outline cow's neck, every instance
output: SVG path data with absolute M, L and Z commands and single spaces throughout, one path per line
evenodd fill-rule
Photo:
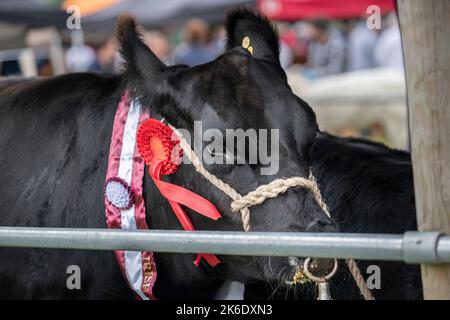
M 333 218 L 338 221 L 342 232 L 366 232 L 393 233 L 394 224 L 380 223 L 382 216 L 372 213 L 376 210 L 385 214 L 393 208 L 381 204 L 386 203 L 385 193 L 380 190 L 396 190 L 401 180 L 402 193 L 396 194 L 394 203 L 399 204 L 400 209 L 414 207 L 414 198 L 407 195 L 414 195 L 411 162 L 409 153 L 399 150 L 391 149 L 385 146 L 367 140 L 344 138 L 322 133 L 315 138 L 312 154 L 312 170 L 319 183 L 324 198 L 331 210 L 330 212 Z M 411 219 L 407 224 L 405 220 L 395 228 L 395 232 L 399 233 L 415 228 L 415 220 L 412 214 Z M 375 201 L 378 206 L 373 207 Z M 406 212 L 405 218 L 410 216 Z
M 189 299 L 193 297 L 208 299 L 213 298 L 218 288 L 223 282 L 218 275 L 220 267 L 216 270 L 212 268 L 203 261 L 201 263 L 199 267 L 194 266 L 195 254 L 179 254 L 155 253 L 157 272 L 157 279 L 154 290 L 156 298 L 171 298 L 169 299 L 180 298 Z M 144 177 L 144 198 L 146 203 L 147 213 L 147 223 L 150 229 L 175 230 L 182 230 L 182 228 L 166 199 L 162 197 L 148 173 L 148 168 L 146 168 L 146 173 Z

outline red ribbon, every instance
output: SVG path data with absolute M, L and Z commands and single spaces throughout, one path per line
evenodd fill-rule
M 170 155 L 175 143 L 170 139 L 171 135 L 167 137 L 170 129 L 170 135 L 172 131 L 169 127 L 154 119 L 149 119 L 143 123 L 139 129 L 137 137 L 138 149 L 141 155 L 149 167 L 149 173 L 161 193 L 168 201 L 173 211 L 180 222 L 184 230 L 191 231 L 195 230 L 189 218 L 181 206 L 181 204 L 204 216 L 214 220 L 221 218 L 221 215 L 216 208 L 211 202 L 197 194 L 189 190 L 174 184 L 166 182 L 161 180 L 161 175 L 168 171 L 166 169 L 170 164 L 172 169 L 176 166 L 172 163 L 167 163 L 171 161 L 166 156 L 164 160 L 156 158 L 151 148 L 150 138 L 154 137 L 159 138 L 160 142 L 166 149 L 165 155 Z M 207 263 L 214 267 L 221 261 L 213 254 L 207 254 L 199 253 L 194 263 L 197 267 L 203 257 Z

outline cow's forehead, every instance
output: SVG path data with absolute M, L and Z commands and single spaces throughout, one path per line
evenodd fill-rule
M 267 60 L 254 58 L 247 52 L 240 50 L 229 50 L 213 61 L 205 64 L 193 67 L 180 66 L 174 67 L 171 82 L 176 83 L 176 93 L 179 103 L 189 106 L 190 119 L 203 121 L 205 129 L 211 128 L 224 129 L 231 128 L 280 129 L 280 135 L 303 146 L 310 145 L 317 130 L 317 123 L 313 112 L 309 105 L 294 95 L 288 84 L 285 73 L 279 65 Z
M 220 97 L 224 100 L 235 99 L 247 95 L 254 100 L 260 103 L 254 106 L 260 107 L 262 101 L 257 101 L 262 95 L 260 94 L 256 96 L 257 91 L 272 92 L 274 98 L 280 96 L 293 95 L 287 81 L 285 73 L 279 66 L 264 60 L 255 59 L 246 54 L 235 52 L 232 53 L 226 52 L 213 61 L 205 64 L 192 67 L 182 66 L 174 66 L 169 69 L 172 73 L 169 81 L 180 89 L 189 90 L 188 94 L 194 93 L 198 96 L 207 98 Z

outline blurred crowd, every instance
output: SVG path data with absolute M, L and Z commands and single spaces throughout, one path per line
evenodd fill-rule
M 323 128 L 344 136 L 360 136 L 387 143 L 394 141 L 393 137 L 399 132 L 398 128 L 406 123 L 403 113 L 399 116 L 395 116 L 396 112 L 404 109 L 403 101 L 386 98 L 386 88 L 374 93 L 373 87 L 386 85 L 391 88 L 390 95 L 404 94 L 403 58 L 399 26 L 395 12 L 382 17 L 379 29 L 368 28 L 365 18 L 349 20 L 335 20 L 317 19 L 292 23 L 282 22 L 274 23 L 280 37 L 280 59 L 282 67 L 286 69 L 291 86 L 296 93 L 303 96 L 316 92 L 315 110 Z M 61 37 L 55 32 L 40 34 L 36 32 L 26 46 L 40 43 L 39 39 L 52 39 L 51 43 L 60 43 L 46 55 L 34 54 L 35 61 L 21 59 L 25 61 L 5 61 L 0 65 L 1 75 L 38 75 L 45 76 L 70 72 L 80 72 L 85 71 L 107 73 L 119 73 L 122 65 L 117 40 L 111 35 L 103 36 L 99 42 L 97 35 L 90 36 L 81 32 L 70 32 L 70 39 Z M 144 41 L 166 65 L 181 64 L 193 66 L 209 62 L 221 54 L 225 49 L 226 42 L 224 25 L 211 26 L 201 19 L 188 20 L 182 27 L 167 27 L 156 30 L 141 30 Z M 377 111 L 361 126 L 361 118 L 355 119 L 350 116 L 360 109 L 355 107 L 359 100 L 352 100 L 352 94 L 362 92 L 365 99 L 373 99 L 377 94 L 385 99 L 376 106 L 385 109 L 383 116 Z M 348 94 L 344 104 L 329 105 L 325 97 L 335 96 L 336 92 Z M 338 110 L 335 117 L 326 117 L 334 109 Z M 402 141 L 395 146 L 405 147 L 406 143 Z M 324 101 L 318 101 L 317 97 L 325 96 Z M 325 77 L 339 73 L 340 77 Z M 345 111 L 349 120 L 343 121 Z M 54 61 L 59 62 L 59 72 Z M 26 73 L 27 65 L 31 72 Z M 390 122 L 391 118 L 400 120 Z M 35 63 L 37 70 L 32 70 Z M 22 59 L 28 57 L 21 54 Z M 324 81 L 308 81 L 322 79 Z M 370 87 L 369 91 L 363 88 Z M 360 70 L 366 71 L 353 73 Z
M 306 78 L 313 79 L 339 73 L 379 67 L 403 68 L 403 61 L 399 26 L 395 14 L 390 14 L 382 19 L 381 29 L 369 29 L 365 20 L 330 21 L 323 19 L 317 19 L 309 21 L 303 21 L 292 24 L 280 23 L 276 24 L 280 37 L 280 58 L 283 68 L 288 68 L 293 65 L 301 65 L 300 71 Z M 191 19 L 181 29 L 169 32 L 160 30 L 143 31 L 144 40 L 156 55 L 168 65 L 177 64 L 183 64 L 191 66 L 202 64 L 212 60 L 223 52 L 225 45 L 225 33 L 222 26 L 216 26 L 212 27 L 200 19 Z M 94 47 L 81 44 L 70 47 L 66 53 L 66 60 L 67 68 L 72 71 L 117 72 L 120 64 L 116 40 L 112 37 L 100 46 Z
M 159 58 L 167 65 L 182 64 L 193 66 L 205 63 L 214 59 L 224 51 L 225 47 L 225 32 L 222 26 L 210 26 L 201 19 L 196 18 L 187 21 L 183 28 L 174 31 L 154 30 L 142 30 L 143 40 Z M 71 71 L 82 71 L 105 72 L 107 73 L 120 71 L 120 56 L 118 52 L 118 46 L 116 38 L 112 37 L 103 44 L 96 48 L 82 44 L 73 46 L 67 51 L 66 58 L 67 67 Z
M 287 61 L 282 62 L 285 67 L 293 63 L 299 58 L 303 66 L 301 70 L 302 74 L 311 79 L 339 73 L 380 67 L 403 69 L 403 60 L 400 31 L 395 14 L 390 14 L 383 19 L 381 29 L 370 29 L 364 20 L 343 21 L 339 23 L 333 23 L 329 21 L 320 19 L 309 22 L 300 23 L 297 30 L 296 39 L 301 39 L 287 49 L 295 53 L 296 49 L 295 45 L 301 44 L 297 53 L 297 57 L 287 54 L 281 55 L 282 59 L 287 56 Z M 280 38 L 284 38 L 282 33 Z

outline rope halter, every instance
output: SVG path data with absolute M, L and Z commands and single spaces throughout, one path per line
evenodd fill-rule
M 302 177 L 280 178 L 259 187 L 243 196 L 228 184 L 208 171 L 204 166 L 188 142 L 184 138 L 180 131 L 169 124 L 169 125 L 180 141 L 180 145 L 184 153 L 198 172 L 207 180 L 233 200 L 231 204 L 231 209 L 234 213 L 240 211 L 243 225 L 244 231 L 250 231 L 250 213 L 249 208 L 253 206 L 261 204 L 268 199 L 277 197 L 281 195 L 291 188 L 298 187 L 304 188 L 312 192 L 317 202 L 327 215 L 330 218 L 329 210 L 322 198 L 320 191 L 314 178 L 311 173 L 309 179 Z
M 309 178 L 299 177 L 283 178 L 277 179 L 267 184 L 260 186 L 243 196 L 228 184 L 208 171 L 204 166 L 194 151 L 178 129 L 169 124 L 170 127 L 177 136 L 184 153 L 198 172 L 207 180 L 233 200 L 231 204 L 231 209 L 234 213 L 240 210 L 244 231 L 248 232 L 250 229 L 250 213 L 249 208 L 256 205 L 262 204 L 265 200 L 277 197 L 285 193 L 288 189 L 296 187 L 304 188 L 313 194 L 315 199 L 321 208 L 330 219 L 331 216 L 328 208 L 322 197 L 320 190 L 312 173 L 310 172 Z M 352 275 L 363 296 L 367 300 L 375 300 L 367 286 L 356 263 L 353 259 L 348 259 L 347 264 Z

